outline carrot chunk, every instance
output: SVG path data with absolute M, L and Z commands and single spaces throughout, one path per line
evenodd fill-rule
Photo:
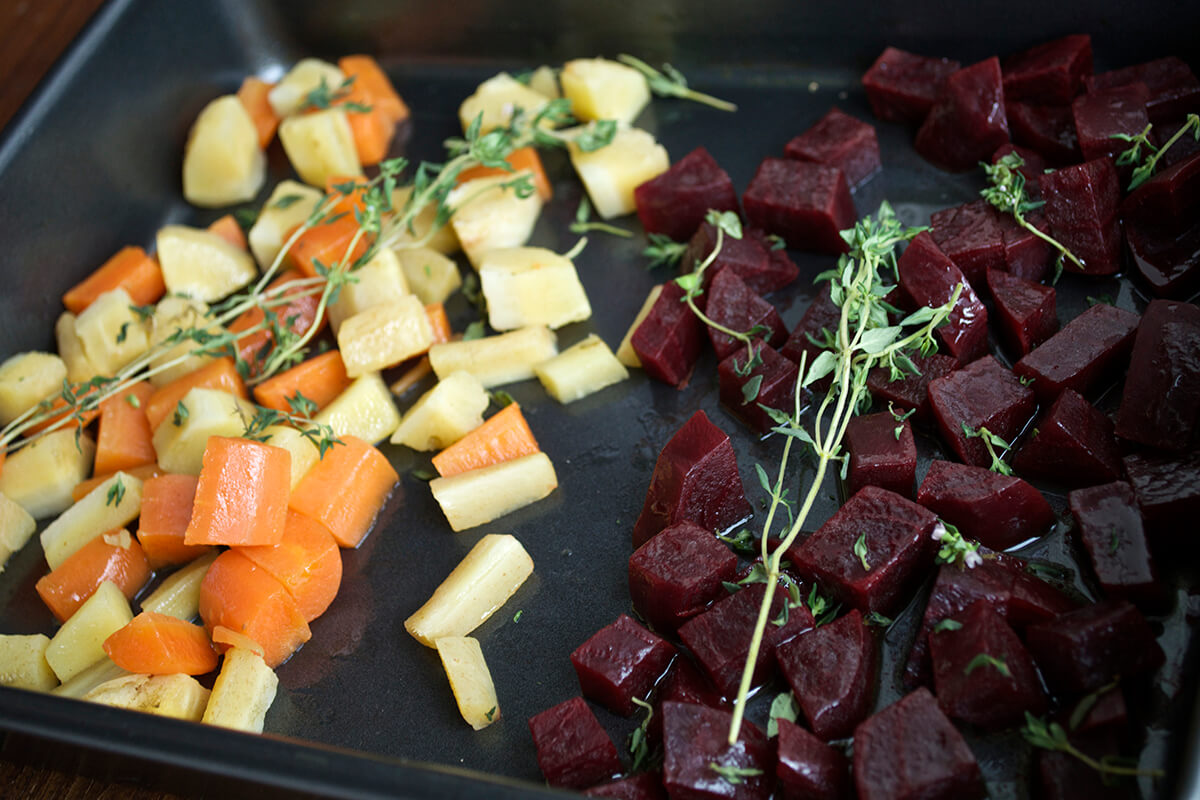
M 289 509 L 281 542 L 274 546 L 239 547 L 235 549 L 279 580 L 291 595 L 306 621 L 310 622 L 323 614 L 335 597 L 340 586 L 342 571 L 341 554 L 336 541 L 324 525 L 300 513 Z
M 257 130 L 260 147 L 266 149 L 274 137 L 279 121 L 268 101 L 268 94 L 275 84 L 265 82 L 255 76 L 246 77 L 237 93 L 238 98 L 249 114 Z
M 247 240 L 241 226 L 232 214 L 226 214 L 208 226 L 209 231 L 219 236 L 230 244 L 242 250 L 248 249 Z
M 64 306 L 73 313 L 79 314 L 103 293 L 119 288 L 125 288 L 133 302 L 139 306 L 156 302 L 166 291 L 161 269 L 156 259 L 148 255 L 141 247 L 129 246 L 120 250 L 84 280 L 67 291 L 62 297 Z
M 368 533 L 377 515 L 399 478 L 385 456 L 369 443 L 352 436 L 342 436 L 343 445 L 336 445 L 306 473 L 292 494 L 289 504 L 291 508 L 323 524 L 341 547 L 355 548 Z
M 350 55 L 339 59 L 338 65 L 345 76 L 354 78 L 352 85 L 369 97 L 371 105 L 382 110 L 394 124 L 409 118 L 409 109 L 397 92 L 386 74 L 375 59 L 367 55 Z
M 317 277 L 320 273 L 318 266 L 330 269 L 336 264 L 350 266 L 368 249 L 369 242 L 365 234 L 354 240 L 360 229 L 352 215 L 339 216 L 331 215 L 324 220 L 305 230 L 298 236 L 288 252 L 288 258 L 291 264 L 307 277 Z
M 141 381 L 111 396 L 100 403 L 100 414 L 93 473 L 99 475 L 155 463 L 157 457 L 152 442 L 152 431 L 144 407 L 155 390 L 147 381 Z
M 460 172 L 457 179 L 459 183 L 478 178 L 510 174 L 527 170 L 532 172 L 533 181 L 539 195 L 543 201 L 548 201 L 552 198 L 553 192 L 552 187 L 546 175 L 539 154 L 532 145 L 514 150 L 505 160 L 512 168 L 511 172 L 499 167 L 490 167 L 479 165 L 464 170 Z
M 210 362 L 189 373 L 185 374 L 156 390 L 144 405 L 146 415 L 152 429 L 156 429 L 163 421 L 173 414 L 178 404 L 192 388 L 207 388 L 228 392 L 244 399 L 248 399 L 248 394 L 241 376 L 238 372 L 234 360 L 229 357 L 221 357 Z
M 291 455 L 287 450 L 247 439 L 211 436 L 206 445 L 189 523 L 184 535 L 184 543 L 190 545 L 277 545 L 283 536 L 290 487 Z
M 344 364 L 338 350 L 330 350 L 303 362 L 255 386 L 253 392 L 255 400 L 261 406 L 284 412 L 291 412 L 290 398 L 294 403 L 301 397 L 313 402 L 318 410 L 328 404 L 353 382 L 347 377 Z
M 124 529 L 97 536 L 36 582 L 36 590 L 51 611 L 60 622 L 66 622 L 104 581 L 112 581 L 128 599 L 132 599 L 145 584 L 150 576 L 150 568 L 140 545 Z
M 433 343 L 436 344 L 450 341 L 452 333 L 449 320 L 442 302 L 425 305 L 425 311 L 433 333 Z
M 239 315 L 227 328 L 235 334 L 242 334 L 237 343 L 239 358 L 248 365 L 251 377 L 260 373 L 276 341 L 275 333 L 269 326 L 245 333 L 267 321 L 267 312 L 259 307 L 254 307 Z M 287 298 L 287 302 L 269 309 L 278 327 L 299 335 L 305 333 L 313 324 L 316 319 L 320 297 L 310 289 L 294 288 L 283 290 L 283 297 Z M 301 278 L 297 272 L 288 269 L 267 286 L 268 292 L 279 288 Z M 318 326 L 318 333 L 325 321 L 323 316 Z
M 119 667 L 133 673 L 156 675 L 182 674 L 203 675 L 216 669 L 218 660 L 216 652 L 204 628 L 187 621 L 156 612 L 147 611 L 139 614 L 130 622 L 110 635 L 103 643 L 103 648 L 113 662 Z
M 113 472 L 95 473 L 92 478 L 79 482 L 72 490 L 72 501 L 77 502 L 105 481 L 112 477 Z M 122 470 L 127 474 L 142 481 L 165 474 L 155 462 Z
M 347 116 L 360 162 L 364 165 L 377 164 L 387 156 L 398 122 L 408 116 L 408 111 L 383 71 L 373 59 L 367 56 L 351 56 L 339 60 L 340 67 L 348 79 L 352 79 L 345 97 L 339 102 L 344 105 L 351 104 L 362 110 L 347 110 Z
M 365 176 L 342 176 L 338 175 L 327 178 L 324 190 L 326 195 L 332 202 L 328 212 L 330 216 L 343 213 L 353 216 L 356 211 L 364 212 L 366 208 L 366 198 L 369 182 Z
M 81 408 L 80 400 L 97 389 L 89 389 L 79 395 L 75 404 L 69 405 L 61 395 L 55 397 L 47 411 L 53 412 L 61 410 L 61 413 L 53 413 L 42 421 L 31 426 L 28 435 L 41 432 L 65 417 L 72 416 L 77 408 Z M 78 425 L 85 428 L 100 415 L 100 411 L 98 407 L 80 411 L 81 424 L 76 421 L 71 421 L 65 426 L 59 427 L 74 428 Z
M 539 447 L 517 403 L 513 402 L 495 414 L 478 427 L 450 446 L 433 457 L 432 462 L 439 475 L 446 477 L 539 452 Z
M 137 537 L 152 567 L 157 569 L 163 566 L 187 563 L 201 556 L 211 548 L 207 546 L 196 546 L 185 544 L 184 536 L 191 518 L 198 480 L 196 476 L 177 474 L 167 474 L 144 480 L 141 511 Z

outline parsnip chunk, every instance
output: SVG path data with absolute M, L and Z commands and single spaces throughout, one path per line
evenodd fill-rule
M 339 108 L 331 108 L 308 114 L 290 117 L 282 121 L 278 130 L 280 140 L 293 167 L 304 182 L 316 187 L 323 187 L 329 178 L 362 175 L 362 168 L 354 143 L 353 134 L 345 111 Z
M 126 598 L 116 584 L 110 581 L 103 581 L 98 588 L 60 628 L 51 641 L 46 652 L 46 659 L 60 680 L 65 683 L 77 674 L 106 656 L 103 643 L 110 635 L 130 622 L 133 616 Z
M 142 600 L 140 604 L 142 611 L 151 611 L 189 621 L 195 618 L 199 612 L 200 587 L 209 567 L 219 553 L 215 550 L 183 566 L 163 580 L 156 589 Z
M 323 195 L 321 191 L 292 180 L 283 180 L 275 187 L 247 235 L 250 250 L 261 269 L 266 270 L 272 265 L 292 230 L 303 223 L 322 200 Z
M 426 305 L 443 302 L 462 286 L 462 278 L 455 262 L 438 251 L 430 247 L 398 249 L 394 251 L 399 261 L 408 286 L 415 295 Z
M 156 237 L 157 253 L 168 293 L 183 295 L 209 303 L 216 301 L 246 286 L 258 275 L 252 255 L 210 231 L 179 225 L 167 225 L 160 229 Z
M 132 310 L 133 303 L 127 291 L 121 287 L 102 294 L 77 316 L 75 328 L 87 359 L 101 374 L 111 376 L 147 351 L 149 345 L 149 324 Z
M 506 331 L 532 325 L 544 325 L 552 329 L 589 318 L 593 312 L 572 261 L 548 249 L 537 247 L 515 247 L 488 251 L 480 257 L 479 270 L 481 287 L 487 302 L 490 325 L 497 330 Z
M 519 247 L 527 242 L 543 206 L 542 198 L 535 191 L 525 198 L 519 197 L 514 187 L 509 184 L 522 173 L 477 178 L 463 183 L 449 193 L 448 202 L 455 210 L 450 222 L 470 263 L 477 268 L 484 253 L 497 248 Z
M 440 379 L 460 369 L 474 374 L 486 388 L 533 378 L 535 367 L 557 354 L 556 335 L 545 326 L 532 326 L 492 336 L 435 344 L 429 350 L 430 363 Z
M 36 519 L 43 519 L 60 513 L 73 504 L 72 492 L 76 485 L 87 478 L 91 470 L 95 447 L 93 440 L 86 434 L 77 435 L 77 430 L 73 423 L 42 436 L 9 456 L 0 473 L 0 491 Z
M 561 403 L 570 403 L 626 379 L 629 373 L 608 347 L 604 341 L 593 333 L 586 338 L 535 368 L 537 376 L 549 394 Z
M 275 697 L 279 680 L 272 669 L 266 665 L 262 657 L 246 649 L 235 647 L 226 652 L 225 656 L 202 719 L 205 723 L 253 733 L 262 733 L 265 716 Z
M 608 146 L 586 153 L 572 142 L 568 146 L 571 160 L 585 187 L 596 211 L 605 220 L 633 212 L 636 208 L 633 194 L 636 187 L 666 171 L 669 166 L 669 157 L 664 147 L 658 143 L 650 133 L 636 128 L 620 127 Z
M 345 77 L 344 73 L 334 64 L 315 58 L 306 58 L 297 62 L 268 93 L 268 102 L 277 116 L 282 119 L 299 111 L 310 93 L 320 88 L 322 82 L 331 95 L 341 87 Z
M 457 532 L 484 524 L 546 497 L 557 487 L 557 477 L 551 461 L 545 453 L 540 452 L 450 476 L 435 478 L 430 483 L 431 490 L 453 530 Z
M 411 295 L 405 273 L 397 254 L 390 249 L 382 248 L 370 260 L 352 273 L 354 281 L 341 286 L 336 302 L 329 306 L 330 324 L 336 334 L 344 320 L 373 307 L 400 300 Z
M 4 566 L 11 555 L 17 552 L 25 546 L 35 531 L 37 526 L 33 517 L 23 508 L 4 494 L 0 492 L 0 573 L 4 571 Z
M 59 685 L 59 680 L 44 657 L 51 639 L 41 633 L 33 635 L 0 635 L 0 685 L 37 691 L 47 692 Z
M 194 678 L 184 674 L 156 675 L 130 674 L 103 683 L 87 692 L 82 699 L 88 701 L 120 708 L 191 721 L 200 721 L 211 693 Z
M 160 467 L 167 472 L 199 475 L 203 461 L 203 454 L 210 436 L 240 437 L 255 413 L 250 403 L 227 392 L 204 388 L 192 388 L 177 406 L 156 428 L 153 435 L 153 442 Z
M 571 100 L 573 114 L 582 121 L 603 120 L 614 120 L 630 124 L 650 101 L 650 90 L 645 77 L 635 69 L 611 60 L 596 58 L 571 60 L 565 64 L 560 75 L 563 96 Z
M 369 373 L 359 377 L 327 406 L 320 411 L 314 421 L 321 424 L 329 425 L 337 436 L 353 435 L 372 444 L 377 444 L 390 435 L 399 424 L 401 418 L 387 387 L 378 373 Z
M 256 125 L 237 95 L 226 95 L 211 101 L 197 117 L 188 136 L 183 163 L 183 190 L 185 198 L 194 205 L 212 208 L 231 205 L 252 200 L 262 186 L 265 176 L 266 156 L 259 144 Z
M 48 565 L 54 569 L 91 540 L 106 532 L 125 527 L 140 515 L 143 484 L 141 480 L 122 472 L 119 472 L 102 482 L 43 529 L 40 539 Z
M 433 342 L 433 332 L 423 305 L 415 295 L 408 295 L 398 299 L 373 306 L 346 319 L 338 330 L 338 344 L 348 377 L 356 377 L 398 364 L 408 358 L 425 352 Z
M 41 352 L 26 352 L 12 356 L 0 364 L 0 425 L 6 425 L 47 397 L 60 391 L 64 380 L 68 378 L 68 368 L 63 359 L 54 354 Z
M 495 687 L 478 641 L 471 637 L 443 637 L 436 640 L 435 644 L 460 712 L 466 722 L 476 730 L 481 730 L 499 718 L 500 714 Z
M 403 416 L 390 441 L 394 444 L 402 444 L 420 451 L 443 450 L 483 423 L 483 414 L 489 403 L 488 395 L 478 378 L 465 371 L 459 371 L 447 376 L 422 396 Z
M 496 128 L 508 125 L 515 109 L 520 108 L 531 117 L 536 114 L 546 105 L 550 98 L 518 81 L 507 73 L 501 72 L 479 85 L 474 93 L 460 104 L 459 119 L 465 132 L 476 117 L 482 115 L 480 133 L 486 133 Z

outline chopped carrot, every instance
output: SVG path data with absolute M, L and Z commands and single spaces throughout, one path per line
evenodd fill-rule
M 98 475 L 155 463 L 157 458 L 152 439 L 152 432 L 145 410 L 145 405 L 155 390 L 147 381 L 140 381 L 101 402 L 93 473 Z
M 282 539 L 278 545 L 234 548 L 279 580 L 292 596 L 307 622 L 311 622 L 323 613 L 334 599 L 340 586 L 342 571 L 341 555 L 336 541 L 324 525 L 298 512 L 289 509 Z
M 239 315 L 228 327 L 229 331 L 241 335 L 237 343 L 239 358 L 249 367 L 249 375 L 254 376 L 260 373 L 276 339 L 274 331 L 267 327 L 248 333 L 243 333 L 261 324 L 268 318 L 262 307 L 254 307 Z M 270 310 L 279 326 L 299 335 L 305 333 L 314 323 L 319 305 L 319 296 L 311 290 L 297 289 L 284 290 L 283 295 L 287 300 L 285 304 L 273 306 Z M 301 278 L 293 269 L 284 272 L 268 285 L 268 291 L 282 287 Z M 322 315 L 317 332 L 324 326 L 325 319 Z
M 398 122 L 408 116 L 408 111 L 377 62 L 368 56 L 349 56 L 338 61 L 343 72 L 351 80 L 345 97 L 341 99 L 340 104 L 355 104 L 367 111 L 347 111 L 347 116 L 360 162 L 365 165 L 377 164 L 387 156 Z
M 392 394 L 401 397 L 409 390 L 432 372 L 432 366 L 428 355 L 424 355 L 417 358 L 389 387 Z
M 443 303 L 440 302 L 426 305 L 425 310 L 433 332 L 433 343 L 436 344 L 450 341 L 452 333 L 449 321 Z
M 184 544 L 184 535 L 191 519 L 198 480 L 197 476 L 178 474 L 166 474 L 144 480 L 139 526 L 137 537 L 153 569 L 187 563 L 207 552 L 211 548 Z
M 442 478 L 538 452 L 539 447 L 517 403 L 513 402 L 499 411 L 474 430 L 435 456 L 431 462 Z
M 243 649 L 252 652 L 260 657 L 264 656 L 264 650 L 257 642 L 245 635 L 221 625 L 217 625 L 213 627 L 211 639 L 214 645 L 221 654 L 234 647 Z
M 478 178 L 510 174 L 527 170 L 532 172 L 533 181 L 539 195 L 543 201 L 549 201 L 553 194 L 552 187 L 546 175 L 539 154 L 532 145 L 515 150 L 505 159 L 512 168 L 511 172 L 499 167 L 489 167 L 480 165 L 466 169 L 460 172 L 457 179 L 459 183 Z
M 132 673 L 156 675 L 182 674 L 203 675 L 216 669 L 218 661 L 217 654 L 204 628 L 187 621 L 156 612 L 144 611 L 109 636 L 103 643 L 104 650 L 117 666 Z
M 60 622 L 65 622 L 96 590 L 105 581 L 112 581 L 128 599 L 132 599 L 145 584 L 150 576 L 150 568 L 140 545 L 124 529 L 96 536 L 37 582 L 36 588 L 43 601 Z
M 262 648 L 267 665 L 274 668 L 284 661 L 301 645 L 311 637 L 311 631 L 293 599 L 282 584 L 268 572 L 234 549 L 220 554 L 209 568 L 201 584 L 199 603 L 200 615 L 209 631 L 221 626 L 251 638 Z
M 366 166 L 378 164 L 387 157 L 395 132 L 396 124 L 390 121 L 381 109 L 371 106 L 369 111 L 364 112 L 354 111 L 347 111 L 346 117 L 350 127 L 355 147 L 360 163 Z M 352 98 L 358 93 L 352 88 L 345 102 L 363 102 Z
M 359 236 L 360 227 L 352 215 L 332 216 L 303 231 L 290 248 L 288 255 L 291 264 L 307 277 L 317 277 L 320 273 L 318 266 L 331 270 L 335 264 L 349 266 L 367 250 L 370 245 L 366 234 Z M 357 240 L 351 249 L 356 236 Z
M 209 225 L 208 231 L 217 235 L 230 244 L 242 250 L 247 250 L 248 246 L 246 238 L 241 226 L 232 214 L 226 214 Z
M 357 211 L 361 213 L 366 210 L 366 196 L 369 185 L 368 179 L 362 176 L 348 176 L 334 175 L 327 179 L 324 189 L 326 197 L 334 200 L 328 212 L 331 216 L 336 214 L 345 213 L 351 216 Z
M 385 456 L 370 444 L 353 436 L 342 436 L 342 445 L 335 445 L 303 477 L 289 500 L 290 507 L 323 524 L 330 532 L 341 547 L 354 548 L 363 540 L 399 478 Z
M 300 396 L 314 404 L 318 410 L 336 398 L 352 381 L 347 377 L 344 364 L 338 350 L 330 350 L 303 362 L 255 386 L 253 390 L 255 401 L 261 406 L 284 412 L 292 412 L 290 401 L 297 402 Z
M 79 314 L 89 306 L 99 295 L 117 288 L 125 288 L 134 304 L 141 305 L 153 303 L 160 299 L 166 290 L 160 266 L 155 258 L 148 255 L 141 247 L 129 246 L 120 250 L 84 280 L 67 291 L 62 297 L 64 306 L 73 313 Z
M 291 479 L 291 455 L 287 450 L 247 439 L 211 435 L 206 444 L 190 520 L 184 535 L 184 543 L 190 545 L 277 545 L 283 537 Z
M 92 491 L 100 484 L 112 477 L 113 473 L 95 473 L 92 478 L 79 482 L 72 490 L 72 501 L 77 502 Z M 142 481 L 165 474 L 155 462 L 122 470 L 127 474 Z
M 394 124 L 409 118 L 409 109 L 396 91 L 389 78 L 374 58 L 366 55 L 350 55 L 339 59 L 338 65 L 344 75 L 355 78 L 352 85 L 368 97 L 371 105 L 382 110 Z
M 266 149 L 274 137 L 279 121 L 268 101 L 268 95 L 274 84 L 265 82 L 255 76 L 246 77 L 237 93 L 238 98 L 246 109 L 255 125 L 258 135 L 260 147 Z
M 78 398 L 76 404 L 70 406 L 63 397 L 60 395 L 55 397 L 48 410 L 53 411 L 62 410 L 62 413 L 53 414 L 42 421 L 31 426 L 28 432 L 30 435 L 44 430 L 65 417 L 71 416 L 74 412 L 74 408 L 78 407 Z M 81 411 L 82 427 L 86 427 L 100 415 L 99 407 Z M 74 428 L 77 423 L 72 421 L 65 427 Z M 86 397 L 86 392 L 78 397 Z
M 146 415 L 152 429 L 156 428 L 175 411 L 177 405 L 191 389 L 199 387 L 225 391 L 247 400 L 248 394 L 243 381 L 232 358 L 226 356 L 214 360 L 158 388 L 144 405 Z

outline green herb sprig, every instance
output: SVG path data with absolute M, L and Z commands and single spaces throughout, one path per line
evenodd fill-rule
M 652 269 L 661 265 L 674 266 L 680 262 L 688 247 L 687 243 L 676 242 L 663 234 L 655 233 L 649 233 L 648 237 L 650 244 L 642 251 L 643 255 L 650 259 L 646 269 Z
M 746 778 L 756 777 L 764 774 L 762 769 L 751 767 L 742 767 L 734 765 L 722 765 L 715 762 L 710 762 L 709 768 L 716 773 L 724 780 L 731 785 L 740 785 L 746 782 Z
M 1037 228 L 1025 218 L 1025 214 L 1042 206 L 1043 202 L 1029 200 L 1025 187 L 1025 178 L 1019 170 L 1026 163 L 1015 151 L 1004 156 L 994 164 L 982 164 L 990 186 L 981 191 L 981 196 L 998 210 L 1012 215 L 1018 224 L 1053 247 L 1059 254 L 1056 263 L 1056 276 L 1061 272 L 1064 259 L 1068 260 L 1082 271 L 1086 271 L 1086 266 L 1077 256 L 1055 239 Z
M 982 556 L 978 554 L 979 544 L 968 539 L 953 525 L 939 519 L 936 524 L 931 535 L 934 540 L 940 543 L 940 548 L 936 558 L 940 563 L 951 564 L 959 563 L 966 568 L 973 568 L 982 563 Z
M 1051 751 L 1063 752 L 1075 758 L 1094 770 L 1108 776 L 1163 777 L 1165 773 L 1157 769 L 1142 769 L 1121 759 L 1108 756 L 1096 760 L 1071 743 L 1065 730 L 1060 724 L 1036 717 L 1027 711 L 1025 715 L 1026 725 L 1020 730 L 1024 739 L 1035 747 Z
M 607 223 L 590 220 L 591 212 L 591 205 L 587 197 L 582 196 L 574 220 L 569 226 L 569 230 L 574 233 L 583 234 L 592 231 L 602 232 L 625 238 L 631 238 L 633 235 L 631 231 Z
M 669 64 L 663 64 L 661 72 L 640 59 L 627 54 L 619 54 L 618 61 L 635 69 L 646 77 L 649 87 L 654 94 L 664 97 L 675 97 L 694 101 L 724 111 L 733 112 L 737 110 L 736 104 L 689 88 L 687 80 L 683 74 Z
M 991 460 L 990 470 L 999 474 L 1009 476 L 1013 474 L 1010 466 L 1003 460 L 1006 453 L 1011 448 L 1011 444 L 992 432 L 984 425 L 976 429 L 971 427 L 964 421 L 961 425 L 962 433 L 968 438 L 980 438 Z
M 1161 147 L 1157 147 L 1148 139 L 1153 126 L 1149 123 L 1139 134 L 1114 134 L 1111 138 L 1131 143 L 1130 147 L 1121 152 L 1117 157 L 1115 163 L 1120 166 L 1135 165 L 1127 189 L 1132 191 L 1151 178 L 1155 172 L 1159 161 L 1168 149 L 1190 132 L 1196 141 L 1200 141 L 1200 114 L 1188 114 L 1184 123 Z

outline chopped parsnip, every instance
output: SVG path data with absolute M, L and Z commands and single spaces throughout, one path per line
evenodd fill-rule
M 476 117 L 482 115 L 480 133 L 486 133 L 496 128 L 507 126 L 511 120 L 514 110 L 520 108 L 532 118 L 552 99 L 517 80 L 507 73 L 501 72 L 479 85 L 474 93 L 460 104 L 459 119 L 465 132 Z
M 630 124 L 650 101 L 650 91 L 646 78 L 637 70 L 617 62 L 601 58 L 571 60 L 565 64 L 560 74 L 563 96 L 571 100 L 573 114 L 582 121 L 602 120 L 613 120 Z
M 602 218 L 607 219 L 631 213 L 635 210 L 634 191 L 639 185 L 666 171 L 670 165 L 668 153 L 663 146 L 657 143 L 652 134 L 636 128 L 620 127 L 609 145 L 587 153 L 572 142 L 568 144 L 571 161 L 582 181 L 596 211 Z
M 32 635 L 0 635 L 0 685 L 45 692 L 53 689 L 59 685 L 59 680 L 47 662 L 45 655 L 51 639 L 41 633 Z
M 429 483 L 432 493 L 454 531 L 462 531 L 491 521 L 548 496 L 557 486 L 557 477 L 551 461 L 545 453 L 540 452 L 446 477 L 435 478 Z
M 628 378 L 628 372 L 600 337 L 591 335 L 535 368 L 537 376 L 549 394 L 561 403 L 570 403 Z
M 129 674 L 100 684 L 83 695 L 83 700 L 120 708 L 191 721 L 200 721 L 209 700 L 210 692 L 193 677 L 183 674 L 159 675 Z
M 5 564 L 10 556 L 22 549 L 32 536 L 37 526 L 35 519 L 20 505 L 0 492 L 0 573 L 3 572 Z
M 431 347 L 429 353 L 430 363 L 440 379 L 460 369 L 474 374 L 486 388 L 528 379 L 535 377 L 534 367 L 557 354 L 556 335 L 545 326 L 532 326 L 505 333 L 469 340 L 462 340 L 436 344 Z
M 133 616 L 127 600 L 115 583 L 105 580 L 97 589 L 59 629 L 51 641 L 46 652 L 46 660 L 59 678 L 64 683 L 88 667 L 107 656 L 102 645 L 110 635 L 130 622 Z
M 481 730 L 500 718 L 500 714 L 495 687 L 478 641 L 471 637 L 443 637 L 436 640 L 435 645 L 442 663 L 461 714 L 466 722 L 476 730 Z
M 203 329 L 215 336 L 223 332 L 223 328 L 214 324 L 205 316 L 208 310 L 207 302 L 182 296 L 169 295 L 157 303 L 151 323 L 150 347 L 160 346 L 178 331 Z M 155 371 L 149 377 L 151 384 L 158 388 L 203 366 L 213 360 L 212 356 L 193 354 L 200 347 L 194 340 L 185 339 L 153 355 L 150 360 L 151 369 Z
M 118 288 L 102 294 L 76 317 L 75 329 L 87 359 L 102 375 L 114 375 L 122 368 L 146 352 L 149 346 L 149 325 L 133 309 L 132 299 L 124 288 Z
M 292 165 L 302 180 L 315 187 L 324 187 L 329 178 L 362 175 L 362 168 L 354 143 L 352 130 L 345 111 L 339 108 L 330 108 L 299 116 L 288 117 L 281 122 L 278 130 L 279 138 Z
M 278 684 L 278 678 L 272 669 L 266 665 L 262 657 L 248 650 L 235 647 L 227 651 L 207 705 L 204 711 L 202 721 L 208 724 L 254 733 L 262 733 L 265 716 L 274 699 Z
M 92 438 L 86 434 L 77 435 L 78 431 L 73 422 L 65 427 L 42 436 L 9 456 L 0 473 L 0 491 L 36 519 L 43 519 L 60 513 L 72 505 L 74 487 L 90 475 L 95 448 Z
M 256 125 L 237 95 L 226 95 L 213 100 L 200 112 L 189 133 L 183 161 L 183 193 L 188 202 L 198 206 L 214 208 L 252 200 L 263 185 L 266 172 L 266 156 L 259 143 Z
M 547 249 L 538 247 L 517 247 L 491 250 L 481 256 L 478 266 L 481 286 L 487 305 L 490 325 L 496 330 L 505 331 L 532 325 L 544 325 L 552 329 L 591 318 L 592 310 L 572 260 Z
M 394 251 L 397 256 L 409 288 L 425 305 L 443 302 L 462 286 L 462 279 L 456 264 L 440 252 L 430 247 L 402 248 Z
M 67 366 L 67 379 L 74 383 L 86 383 L 100 372 L 87 358 L 75 327 L 77 316 L 71 312 L 67 311 L 61 314 L 55 325 L 55 335 L 59 355 Z
M 189 621 L 195 618 L 199 612 L 200 587 L 209 566 L 216 558 L 219 552 L 214 551 L 198 558 L 182 567 L 170 575 L 149 595 L 142 600 L 140 604 L 142 611 L 151 611 Z
M 369 373 L 358 378 L 328 405 L 319 412 L 314 421 L 331 427 L 336 436 L 352 435 L 372 444 L 377 444 L 390 435 L 399 424 L 401 418 L 387 387 L 378 373 Z
M 210 231 L 179 225 L 166 225 L 158 231 L 156 238 L 157 254 L 168 293 L 182 295 L 210 303 L 223 298 L 250 283 L 258 275 L 254 260 L 249 253 Z
M 528 241 L 543 206 L 543 201 L 536 191 L 522 199 L 510 184 L 526 172 L 477 178 L 464 182 L 450 192 L 447 201 L 455 210 L 450 222 L 469 261 L 477 268 L 483 254 L 492 249 L 522 246 Z
M 324 84 L 330 96 L 340 88 L 345 78 L 344 73 L 334 64 L 315 58 L 307 58 L 299 60 L 268 93 L 268 102 L 277 117 L 283 118 L 299 112 L 309 94 Z
M 97 536 L 126 526 L 140 515 L 143 484 L 141 480 L 123 472 L 117 472 L 67 509 L 41 532 L 40 537 L 46 560 L 51 569 L 55 569 L 74 553 Z
M 132 674 L 117 665 L 106 655 L 51 691 L 54 694 L 75 699 L 82 699 L 90 691 L 100 685 L 114 679 Z
M 292 180 L 285 180 L 277 184 L 247 235 L 250 250 L 261 269 L 266 270 L 272 265 L 292 230 L 304 222 L 322 200 L 322 191 Z
M 35 352 L 26 352 L 12 356 L 0 364 L 0 425 L 7 425 L 46 398 L 61 391 L 64 379 L 68 378 L 68 369 L 64 359 L 51 353 Z
M 210 436 L 240 437 L 254 414 L 253 406 L 247 401 L 227 392 L 204 388 L 193 388 L 155 429 L 152 442 L 158 457 L 158 464 L 166 472 L 199 475 L 203 462 L 203 454 Z
M 355 315 L 374 307 L 405 298 L 412 294 L 399 258 L 394 251 L 385 248 L 379 250 L 368 262 L 354 271 L 355 281 L 342 286 L 337 299 L 328 309 L 330 324 L 335 334 L 339 331 L 342 322 Z
M 458 371 L 441 380 L 427 392 L 405 413 L 390 440 L 394 444 L 402 444 L 419 451 L 443 450 L 483 423 L 483 414 L 489 403 L 489 396 L 478 378 L 465 371 Z

